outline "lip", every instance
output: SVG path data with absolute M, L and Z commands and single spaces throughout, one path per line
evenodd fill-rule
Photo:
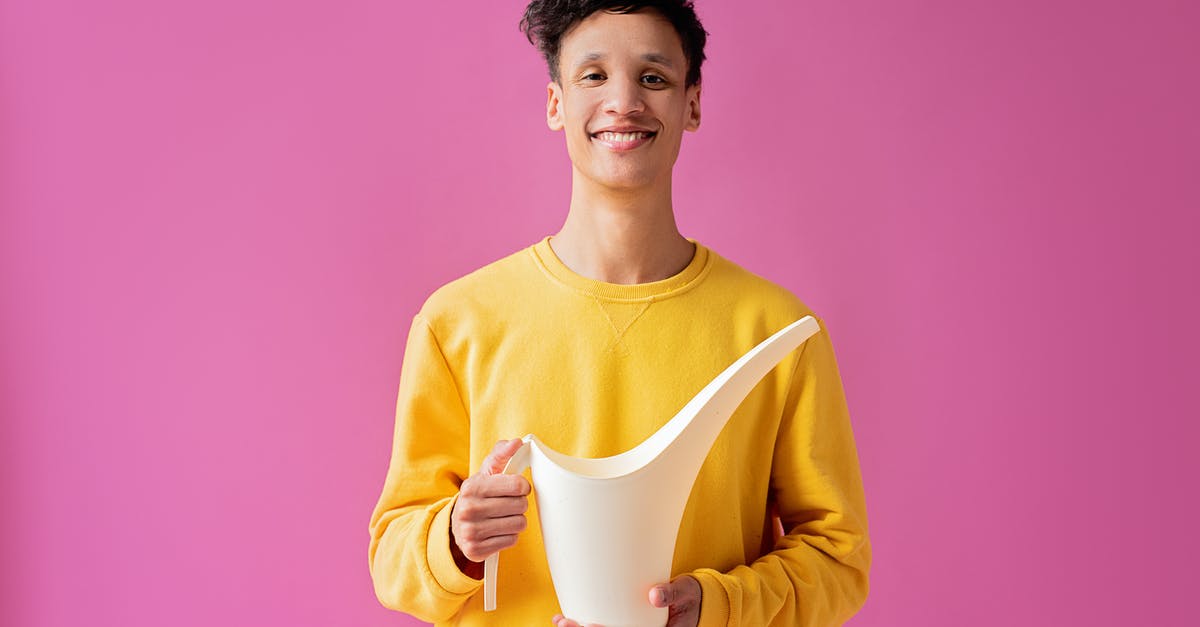
M 622 152 L 632 150 L 648 143 L 656 137 L 657 133 L 649 129 L 633 126 L 612 126 L 600 129 L 590 134 L 590 138 L 594 141 L 614 151 Z M 645 137 L 627 141 L 611 141 L 600 139 L 599 135 L 604 132 L 625 133 L 632 133 L 637 132 L 650 134 Z
M 623 125 L 619 126 L 612 126 L 601 128 L 591 132 L 592 137 L 601 132 L 616 132 L 620 133 L 637 132 L 644 132 L 653 133 L 655 132 L 651 129 L 629 125 Z

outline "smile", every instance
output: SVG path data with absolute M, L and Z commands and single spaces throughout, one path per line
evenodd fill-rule
M 594 140 L 614 151 L 624 151 L 634 149 L 649 142 L 656 134 L 652 132 L 639 132 L 619 133 L 606 131 L 592 135 Z

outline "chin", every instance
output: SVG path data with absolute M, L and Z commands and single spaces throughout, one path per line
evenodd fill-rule
M 649 177 L 611 177 L 596 180 L 598 183 L 605 187 L 616 190 L 633 190 L 647 188 L 652 186 L 654 179 Z
M 655 173 L 639 170 L 629 171 L 606 172 L 592 178 L 593 180 L 608 187 L 617 188 L 638 188 L 652 186 L 656 179 Z

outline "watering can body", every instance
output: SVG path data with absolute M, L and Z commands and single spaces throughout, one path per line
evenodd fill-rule
M 533 433 L 524 437 L 522 446 L 509 462 L 504 472 L 519 473 L 529 467 L 548 565 L 563 614 L 582 624 L 595 623 L 609 627 L 666 625 L 668 609 L 651 607 L 647 596 L 652 586 L 668 581 L 680 523 L 693 483 L 713 443 L 739 405 L 769 370 L 820 329 L 813 316 L 805 316 L 758 344 L 713 379 L 669 421 L 638 446 L 614 457 L 580 458 L 562 454 L 541 443 Z M 495 591 L 499 554 L 485 560 L 484 606 L 487 611 L 496 607 Z

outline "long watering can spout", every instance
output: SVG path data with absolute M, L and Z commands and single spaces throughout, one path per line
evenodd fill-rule
M 668 581 L 678 528 L 691 489 L 708 452 L 732 414 L 763 377 L 793 350 L 821 329 L 813 316 L 805 316 L 767 338 L 721 372 L 655 433 L 631 450 L 606 458 L 577 458 L 549 449 L 530 433 L 503 472 L 516 474 L 530 468 L 548 564 L 563 614 L 581 623 L 599 623 L 608 627 L 662 625 L 667 621 L 667 608 L 653 608 L 646 599 L 650 586 Z M 484 604 L 486 612 L 496 608 L 497 553 L 485 559 Z

